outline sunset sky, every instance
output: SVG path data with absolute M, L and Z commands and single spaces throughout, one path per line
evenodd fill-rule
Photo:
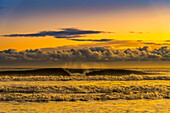
M 114 48 L 133 48 L 140 47 L 149 46 L 153 48 L 157 48 L 162 46 L 166 46 L 170 47 L 170 0 L 0 0 L 0 50 L 10 49 L 16 49 L 19 51 L 27 49 L 54 48 L 72 48 L 77 47 L 110 46 Z

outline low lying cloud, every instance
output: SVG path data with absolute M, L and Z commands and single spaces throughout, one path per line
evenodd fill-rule
M 129 48 L 134 48 L 148 46 L 150 47 L 150 49 L 156 48 L 160 48 L 164 46 L 170 47 L 170 43 L 168 42 L 162 41 L 156 42 L 158 41 L 153 42 L 152 40 L 148 41 L 144 40 L 124 40 L 108 39 L 90 40 L 92 39 L 89 40 L 94 41 L 97 43 L 88 43 L 84 44 L 72 45 L 68 45 L 62 46 L 51 48 L 41 48 L 41 50 L 46 51 L 53 51 L 67 49 L 73 48 L 76 49 L 86 48 L 89 47 L 87 48 L 97 47 L 110 46 L 114 48 L 120 49 L 124 48 L 122 49 Z M 86 42 L 87 41 L 90 39 L 85 39 Z M 78 41 L 79 39 L 73 39 Z M 80 39 L 82 42 L 84 39 Z
M 165 45 L 169 46 L 170 44 L 170 43 L 145 43 L 143 44 L 152 45 Z
M 12 49 L 1 51 L 0 52 L 0 63 L 13 62 L 31 62 L 35 64 L 37 63 L 35 62 L 51 62 L 55 63 L 60 62 L 73 62 L 77 61 L 90 62 L 88 61 L 97 62 L 106 62 L 129 61 L 170 61 L 170 49 L 169 49 L 166 47 L 162 47 L 158 49 L 150 50 L 149 47 L 145 46 L 146 47 L 137 48 L 134 50 L 128 49 L 124 50 L 114 49 L 110 47 L 95 47 L 78 49 L 60 50 L 48 52 L 45 52 L 37 49 L 35 50 L 29 50 L 21 51 L 17 52 L 16 50 Z
M 28 34 L 16 34 L 4 35 L 2 36 L 9 37 L 38 37 L 53 36 L 55 38 L 64 38 L 68 39 L 73 38 L 82 37 L 83 35 L 92 34 L 97 34 L 104 33 L 103 31 L 99 31 L 87 30 L 82 30 L 74 28 L 65 28 L 61 29 L 61 31 L 44 31 L 36 33 Z
M 139 32 L 131 31 L 128 33 L 135 34 L 149 34 L 151 32 Z
M 91 39 L 71 39 L 69 40 L 78 41 L 86 41 L 99 42 L 106 42 L 114 40 L 112 39 L 93 39 L 95 40 Z

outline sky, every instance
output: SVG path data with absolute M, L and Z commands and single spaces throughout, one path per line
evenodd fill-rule
M 149 46 L 154 49 L 155 48 L 159 48 L 163 46 L 167 46 L 170 47 L 170 20 L 170 0 L 0 0 L 0 50 L 15 49 L 21 51 L 28 49 L 52 49 L 52 50 L 57 48 L 64 49 L 80 48 L 84 47 L 109 46 L 116 49 L 144 47 L 145 46 Z

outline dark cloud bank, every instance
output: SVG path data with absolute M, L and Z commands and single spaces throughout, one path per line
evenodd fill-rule
M 56 38 L 68 38 L 66 39 L 81 37 L 84 35 L 91 34 L 97 34 L 104 33 L 103 31 L 99 31 L 87 30 L 82 30 L 74 28 L 64 28 L 62 29 L 60 30 L 62 31 L 44 31 L 36 33 L 28 34 L 16 34 L 4 35 L 2 36 L 9 37 L 39 37 L 52 36 Z
M 103 62 L 109 62 L 128 61 L 170 61 L 170 49 L 169 49 L 166 47 L 162 47 L 159 49 L 155 49 L 151 51 L 149 51 L 148 47 L 138 48 L 134 50 L 129 49 L 125 50 L 119 50 L 113 49 L 109 47 L 94 47 L 90 48 L 75 49 L 65 50 L 60 50 L 49 52 L 45 52 L 37 49 L 35 50 L 28 50 L 17 52 L 16 50 L 12 49 L 1 51 L 0 52 L 0 64 L 8 64 L 13 62 L 18 63 L 25 63 L 27 62 L 35 64 L 39 62 L 43 63 L 43 62 L 56 64 L 56 66 L 58 62 L 62 63 L 63 62 L 74 62 L 78 61 L 83 62 L 94 62 L 98 63 Z
M 64 28 L 59 31 L 42 31 L 37 33 L 27 34 L 18 34 L 2 35 L 5 37 L 42 37 L 51 36 L 55 38 L 62 38 L 75 41 L 84 41 L 99 42 L 108 42 L 113 40 L 111 39 L 76 39 L 74 38 L 84 37 L 85 35 L 92 34 L 108 33 L 113 33 L 111 32 L 98 31 L 90 30 L 82 30 L 74 28 Z

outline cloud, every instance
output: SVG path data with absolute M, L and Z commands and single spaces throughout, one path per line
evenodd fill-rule
M 82 37 L 83 35 L 92 34 L 97 34 L 104 33 L 103 31 L 99 31 L 87 30 L 82 30 L 74 28 L 65 28 L 61 29 L 61 31 L 42 31 L 37 33 L 27 34 L 16 34 L 4 35 L 2 36 L 9 37 L 39 37 L 52 36 L 56 38 L 64 38 L 68 39 L 73 38 Z
M 143 44 L 152 45 L 162 45 L 160 43 L 156 43 L 148 42 L 150 43 L 145 43 Z
M 170 49 L 167 48 L 169 47 L 162 47 L 158 49 L 149 50 L 148 47 L 144 47 L 136 48 L 135 50 L 127 49 L 126 50 L 114 49 L 110 47 L 91 47 L 87 48 L 77 49 L 62 50 L 58 50 L 49 52 L 45 52 L 41 50 L 38 49 L 34 50 L 29 50 L 21 51 L 17 52 L 16 50 L 12 49 L 1 51 L 0 52 L 0 63 L 3 64 L 7 64 L 13 62 L 19 63 L 22 62 L 31 62 L 34 64 L 36 64 L 38 62 L 47 62 L 50 64 L 51 62 L 55 64 L 56 63 L 57 65 L 57 62 L 72 62 L 79 61 L 88 62 L 90 61 L 99 63 L 100 62 L 108 62 L 127 61 L 170 61 Z
M 114 40 L 112 39 L 98 39 L 92 40 L 94 39 L 71 39 L 69 40 L 78 41 L 86 41 L 99 42 L 106 42 Z
M 133 34 L 149 34 L 151 32 L 139 32 L 131 31 L 128 33 Z
M 165 45 L 169 46 L 170 44 L 170 43 L 155 43 L 149 42 L 151 43 L 145 43 L 143 44 L 152 45 Z
M 155 48 L 159 48 L 163 46 L 167 46 L 170 47 L 170 43 L 167 42 L 166 44 L 165 41 L 164 41 L 157 43 L 156 43 L 151 40 L 150 41 L 148 40 L 122 40 L 110 39 L 107 41 L 100 41 L 99 39 L 98 43 L 96 40 L 96 43 L 89 43 L 74 45 L 70 45 L 62 46 L 51 48 L 41 48 L 41 50 L 46 51 L 53 51 L 57 50 L 74 48 L 75 49 L 79 49 L 87 47 L 97 47 L 110 46 L 114 48 L 121 49 L 131 48 L 135 49 L 137 47 L 142 47 L 147 46 L 151 48 L 149 49 Z M 86 39 L 85 41 L 87 41 Z

